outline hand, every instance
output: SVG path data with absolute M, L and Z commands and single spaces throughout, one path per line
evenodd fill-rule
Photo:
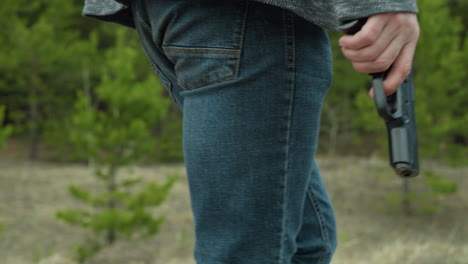
M 419 25 L 415 13 L 396 13 L 385 13 L 379 14 L 369 17 L 367 21 L 360 31 L 354 35 L 346 35 L 340 38 L 339 43 L 342 49 L 343 54 L 351 61 L 353 66 L 356 71 L 364 73 L 372 73 L 383 72 L 392 67 L 384 82 L 384 89 L 387 96 L 395 92 L 401 84 L 411 72 L 413 58 L 419 36 Z M 373 97 L 373 90 L 370 90 L 370 96 Z

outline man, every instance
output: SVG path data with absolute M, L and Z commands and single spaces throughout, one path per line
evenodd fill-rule
M 392 94 L 409 74 L 419 33 L 416 0 L 228 0 L 135 0 L 129 1 L 87 0 L 83 13 L 88 16 L 135 27 L 154 71 L 183 113 L 183 147 L 191 198 L 196 236 L 195 257 L 198 264 L 318 264 L 330 263 L 337 244 L 334 212 L 315 161 L 320 113 L 323 100 L 331 81 L 331 61 L 329 41 L 324 28 L 336 30 L 342 22 L 369 17 L 361 31 L 353 36 L 343 36 L 340 40 L 341 49 L 357 71 L 365 73 L 382 72 L 393 66 L 384 83 L 386 94 Z

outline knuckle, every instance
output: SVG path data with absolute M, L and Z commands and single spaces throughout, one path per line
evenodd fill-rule
M 372 61 L 376 58 L 373 58 L 373 52 L 369 48 L 365 48 L 355 52 L 355 57 L 361 61 Z
M 372 61 L 377 59 L 380 54 L 377 52 L 373 50 L 369 51 L 363 54 L 363 59 L 367 61 Z
M 362 38 L 362 42 L 364 42 L 366 44 L 371 44 L 373 43 L 375 38 L 375 34 L 373 34 L 369 31 L 365 31 L 367 32 L 363 33 Z
M 375 61 L 374 65 L 375 69 L 379 71 L 383 71 L 387 70 L 390 66 L 391 63 L 389 59 L 385 58 L 379 58 Z
M 404 79 L 405 78 L 411 73 L 411 71 L 412 68 L 410 64 L 405 64 L 401 67 L 400 72 L 400 73 Z
M 371 27 L 368 29 L 368 33 L 372 39 L 373 40 L 375 39 L 375 35 L 376 36 L 380 33 L 378 28 L 376 27 Z
M 406 15 L 401 14 L 401 15 L 397 17 L 396 21 L 397 25 L 406 31 L 410 33 L 410 35 L 414 36 L 417 38 L 419 36 L 420 30 L 419 25 L 416 18 L 415 20 L 414 17 Z
M 406 27 L 404 26 L 408 26 L 412 23 L 411 22 L 408 18 L 406 14 L 399 14 L 394 18 L 394 22 L 397 26 Z

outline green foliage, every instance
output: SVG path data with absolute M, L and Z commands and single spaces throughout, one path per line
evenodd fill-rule
M 79 187 L 74 185 L 70 185 L 69 187 L 69 191 L 72 196 L 77 199 L 83 202 L 89 203 L 91 199 L 90 196 L 90 192 L 87 191 Z
M 454 194 L 457 190 L 458 185 L 454 182 L 446 180 L 443 176 L 437 174 L 429 171 L 424 174 L 425 176 L 426 183 L 427 185 L 434 194 L 439 195 L 445 195 Z
M 84 263 L 95 255 L 102 249 L 102 245 L 97 241 L 95 239 L 91 238 L 88 237 L 86 242 L 82 245 L 77 245 L 75 249 L 75 260 L 79 263 Z
M 159 126 L 160 131 L 158 134 L 159 139 L 156 143 L 156 148 L 155 159 L 161 162 L 183 162 L 184 156 L 183 158 L 182 135 L 182 115 L 180 111 L 173 105 L 171 110 L 166 117 L 161 123 L 160 128 Z
M 82 202 L 100 209 L 99 213 L 94 213 L 84 210 L 71 209 L 58 211 L 56 215 L 59 218 L 71 224 L 92 229 L 94 232 L 99 233 L 112 229 L 127 236 L 133 235 L 139 230 L 146 229 L 142 236 L 152 235 L 156 233 L 163 222 L 163 217 L 154 219 L 146 208 L 159 206 L 166 200 L 169 192 L 178 177 L 174 175 L 167 180 L 164 184 L 153 183 L 155 182 L 145 184 L 139 179 L 138 183 L 144 186 L 138 191 L 132 191 L 129 186 L 124 186 L 127 180 L 121 183 L 123 190 L 119 191 L 99 193 L 95 198 L 87 191 L 76 186 L 70 185 L 69 190 L 72 196 Z M 114 204 L 111 209 L 107 208 L 110 200 Z M 137 181 L 133 181 L 132 189 L 135 189 Z
M 416 95 L 416 116 L 418 129 L 420 152 L 422 158 L 433 158 L 442 159 L 456 165 L 468 164 L 468 110 L 468 90 L 464 87 L 468 80 L 466 70 L 468 66 L 468 42 L 466 41 L 468 20 L 466 13 L 468 6 L 465 1 L 455 0 L 433 0 L 418 2 L 421 34 L 414 62 Z M 346 154 L 350 149 L 352 154 L 367 154 L 376 150 L 382 153 L 386 153 L 386 134 L 384 122 L 377 114 L 373 102 L 367 95 L 370 77 L 364 74 L 355 73 L 348 60 L 343 56 L 338 43 L 338 38 L 343 35 L 339 33 L 330 33 L 331 42 L 334 53 L 334 77 L 333 85 L 326 100 L 322 117 L 322 138 L 326 141 L 325 148 L 348 149 L 340 152 Z
M 121 29 L 117 31 L 117 42 L 115 47 L 106 51 L 105 60 L 107 66 L 101 70 L 101 81 L 95 91 L 87 91 L 81 92 L 75 105 L 75 113 L 71 119 L 70 138 L 75 146 L 80 146 L 82 152 L 96 163 L 108 163 L 125 165 L 136 160 L 139 160 L 154 150 L 155 140 L 151 133 L 151 129 L 155 124 L 157 120 L 162 118 L 166 115 L 168 106 L 170 102 L 168 98 L 159 97 L 162 88 L 158 80 L 147 72 L 142 76 L 138 76 L 133 69 L 136 64 L 140 63 L 138 53 L 126 44 L 126 30 Z
M 4 143 L 8 137 L 9 137 L 12 132 L 13 128 L 12 126 L 5 126 L 4 128 L 3 124 L 5 115 L 5 107 L 1 105 L 0 106 L 0 149 L 3 147 Z
M 458 184 L 455 182 L 447 180 L 443 176 L 427 170 L 418 177 L 424 177 L 424 184 L 427 191 L 402 193 L 392 193 L 387 195 L 386 199 L 388 203 L 396 207 L 406 204 L 412 204 L 416 212 L 420 212 L 430 214 L 434 214 L 440 212 L 442 208 L 440 204 L 441 200 L 457 192 L 458 188 Z
M 69 186 L 69 192 L 74 198 L 94 209 L 70 209 L 57 211 L 56 217 L 68 223 L 90 230 L 94 235 L 93 242 L 79 246 L 76 253 L 78 261 L 84 261 L 94 255 L 105 243 L 111 244 L 118 238 L 144 238 L 158 233 L 165 217 L 154 217 L 149 208 L 160 206 L 166 199 L 172 186 L 177 180 L 176 176 L 169 177 L 163 184 L 152 182 L 148 183 L 138 178 L 122 178 L 119 172 L 121 168 L 134 165 L 138 162 L 153 155 L 156 143 L 152 131 L 156 123 L 166 116 L 170 99 L 158 96 L 163 88 L 155 77 L 148 71 L 141 74 L 133 70 L 141 61 L 138 52 L 127 44 L 128 30 L 122 28 L 116 31 L 116 41 L 114 46 L 106 51 L 104 55 L 105 66 L 100 69 L 99 83 L 94 90 L 91 85 L 78 94 L 70 120 L 68 134 L 70 141 L 79 152 L 89 160 L 89 164 L 94 167 L 94 175 L 106 187 L 103 191 L 96 193 L 74 185 Z
M 15 124 L 15 134 L 24 135 L 27 131 L 30 141 L 30 158 L 36 158 L 38 143 L 49 122 L 60 122 L 65 119 L 70 111 L 69 105 L 74 101 L 74 92 L 81 82 L 81 73 L 80 68 L 84 60 L 89 57 L 90 45 L 90 40 L 80 39 L 77 30 L 72 30 L 76 25 L 70 17 L 80 12 L 80 5 L 69 1 L 37 1 L 33 4 L 23 0 L 5 2 L 0 13 L 2 25 L 9 25 L 0 30 L 0 45 L 3 51 L 0 55 L 0 74 L 3 78 L 0 82 L 0 104 L 6 105 L 9 110 L 9 117 Z
M 112 230 L 112 233 L 121 238 L 131 239 L 142 238 L 148 238 L 158 233 L 164 221 L 164 217 L 154 217 L 149 208 L 159 206 L 166 200 L 173 185 L 177 180 L 179 176 L 173 175 L 163 184 L 159 184 L 154 182 L 145 184 L 139 179 L 137 180 L 132 179 L 124 180 L 120 185 L 123 190 L 110 192 L 104 192 L 99 194 L 94 197 L 88 191 L 73 185 L 69 187 L 70 194 L 80 201 L 95 207 L 95 210 L 71 209 L 57 211 L 56 217 L 70 224 L 90 230 L 95 234 L 94 238 L 90 238 L 87 243 L 78 246 L 76 250 L 76 258 L 81 264 L 98 252 L 104 245 L 102 236 Z M 134 191 L 138 185 L 142 185 L 139 191 Z
M 66 161 L 84 161 L 85 153 L 75 151 L 76 144 L 70 143 L 67 131 L 73 127 L 71 120 L 77 95 L 83 100 L 82 107 L 105 108 L 108 100 L 131 100 L 132 92 L 138 93 L 138 85 L 160 87 L 156 77 L 151 74 L 142 50 L 134 31 L 86 19 L 80 16 L 82 1 L 41 0 L 33 2 L 5 0 L 0 11 L 0 22 L 6 26 L 0 29 L 0 47 L 7 52 L 0 53 L 0 103 L 8 108 L 8 121 L 14 124 L 15 134 L 29 137 L 32 145 L 37 145 L 39 139 L 58 152 L 50 158 Z M 432 0 L 418 2 L 421 31 L 421 36 L 415 60 L 416 111 L 422 157 L 442 158 L 457 165 L 467 164 L 468 156 L 468 113 L 466 109 L 468 97 L 464 84 L 468 82 L 465 72 L 468 61 L 467 37 L 468 5 L 464 0 Z M 325 102 L 322 120 L 320 151 L 329 153 L 368 155 L 373 152 L 387 153 L 387 149 L 384 123 L 378 116 L 372 101 L 367 95 L 371 77 L 356 73 L 341 53 L 338 43 L 339 33 L 331 33 L 330 37 L 333 49 L 334 75 L 333 85 Z M 149 125 L 159 141 L 147 145 L 154 150 L 152 161 L 183 161 L 181 142 L 181 113 L 164 118 L 163 123 Z M 168 101 L 167 94 L 155 88 L 148 96 L 157 102 L 165 112 L 169 105 L 158 101 Z M 121 95 L 106 99 L 106 93 L 114 92 L 113 85 L 135 88 L 131 89 L 115 89 Z M 108 135 L 110 141 L 126 136 L 118 130 Z M 135 133 L 144 128 L 140 122 L 129 123 Z M 99 114 L 93 114 L 88 121 L 100 122 Z M 126 109 L 148 107 L 137 104 Z M 96 90 L 89 87 L 106 86 Z M 117 50 L 118 46 L 126 49 Z
M 451 161 L 455 164 L 466 164 L 468 157 L 468 138 L 466 132 L 468 128 L 468 113 L 467 109 L 468 101 L 468 93 L 465 85 L 468 80 L 465 72 L 468 67 L 468 51 L 462 32 L 463 28 L 460 17 L 451 16 L 446 0 L 435 0 L 433 1 L 423 1 L 419 2 L 420 11 L 421 35 L 415 59 L 415 68 L 416 95 L 417 99 L 416 107 L 420 139 L 421 155 L 426 156 L 440 158 Z M 459 45 L 465 42 L 465 47 Z

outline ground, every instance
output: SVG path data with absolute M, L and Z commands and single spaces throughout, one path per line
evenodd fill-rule
M 423 169 L 433 171 L 458 184 L 458 192 L 452 195 L 433 198 L 422 203 L 430 203 L 441 209 L 436 213 L 428 213 L 420 210 L 421 202 L 413 202 L 413 212 L 410 216 L 403 213 L 399 204 L 389 200 L 390 196 L 400 193 L 402 181 L 388 168 L 387 162 L 376 158 L 320 158 L 318 162 L 336 211 L 339 234 L 339 245 L 332 264 L 468 264 L 468 229 L 467 225 L 468 207 L 468 168 L 452 168 L 428 160 L 421 164 Z M 99 189 L 98 181 L 91 176 L 89 168 L 82 165 L 60 165 L 48 163 L 33 163 L 17 158 L 0 158 L 0 220 L 5 227 L 0 233 L 0 264 L 73 264 L 71 257 L 73 246 L 85 239 L 85 233 L 80 229 L 57 220 L 54 214 L 59 209 L 80 206 L 67 192 L 67 186 L 72 183 L 91 189 Z M 153 212 L 159 215 L 165 215 L 167 220 L 160 233 L 153 238 L 143 241 L 120 242 L 101 251 L 90 263 L 95 264 L 195 264 L 192 258 L 193 242 L 192 219 L 184 164 L 141 167 L 135 168 L 135 173 L 149 180 L 163 181 L 171 172 L 182 175 L 164 205 Z M 411 180 L 411 187 L 417 194 L 427 190 L 422 175 Z

